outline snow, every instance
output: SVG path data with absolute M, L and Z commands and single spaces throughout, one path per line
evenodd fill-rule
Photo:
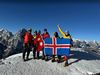
M 3 31 L 5 29 L 1 28 L 0 27 L 0 31 Z
M 22 53 L 14 55 L 11 56 L 1 61 L 5 64 L 0 65 L 0 75 L 89 75 L 93 74 L 98 73 L 100 72 L 100 59 L 99 57 L 95 57 L 95 56 L 87 52 L 80 49 L 73 49 L 71 53 L 72 53 L 76 54 L 69 59 L 69 63 L 73 63 L 71 64 L 67 67 L 62 66 L 64 65 L 64 62 L 60 63 L 54 62 L 56 63 L 52 63 L 51 61 L 46 62 L 46 61 L 39 59 L 41 60 L 34 59 L 36 60 L 32 59 L 28 61 L 24 62 L 23 63 L 22 57 Z M 32 58 L 32 52 L 30 55 L 30 58 Z M 82 59 L 77 62 L 76 60 L 79 60 L 77 59 Z

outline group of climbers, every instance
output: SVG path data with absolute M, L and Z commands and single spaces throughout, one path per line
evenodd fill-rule
M 39 59 L 40 50 L 41 51 L 43 51 L 42 53 L 42 59 L 45 59 L 44 51 L 43 50 L 44 48 L 44 43 L 43 39 L 48 38 L 50 38 L 50 36 L 47 30 L 48 29 L 44 29 L 44 33 L 42 35 L 40 30 L 37 32 L 36 30 L 32 36 L 32 29 L 31 28 L 29 29 L 28 30 L 25 35 L 24 40 L 24 47 L 23 54 L 23 58 L 24 62 L 26 59 L 27 61 L 31 50 L 33 50 L 33 55 L 34 59 Z M 25 55 L 27 51 L 27 56 L 25 60 Z M 37 55 L 37 56 L 36 57 L 36 55 Z
M 40 56 L 40 51 L 42 51 L 42 59 L 47 61 L 49 56 L 47 56 L 49 55 L 45 56 L 44 52 L 43 48 L 44 50 L 44 41 L 43 40 L 47 39 L 45 38 L 50 38 L 50 34 L 48 33 L 47 29 L 44 29 L 44 33 L 42 35 L 40 30 L 38 31 L 34 31 L 34 33 L 32 36 L 32 29 L 31 28 L 29 29 L 28 30 L 25 35 L 24 40 L 24 46 L 23 55 L 23 59 L 24 61 L 29 59 L 29 55 L 31 50 L 33 51 L 33 58 L 36 59 L 40 59 L 39 54 Z M 68 38 L 72 40 L 71 36 L 67 30 L 67 32 L 63 32 L 59 25 L 58 24 L 58 28 L 63 37 L 64 38 Z M 66 67 L 68 64 L 68 57 L 66 56 L 64 56 L 64 60 L 66 61 L 65 64 Z M 53 39 L 54 38 L 60 38 L 57 31 L 56 33 L 55 31 Z M 59 63 L 61 59 L 61 56 L 59 55 L 56 57 L 58 58 L 57 62 Z M 53 55 L 52 58 L 52 62 L 55 62 L 55 55 Z M 27 51 L 27 55 L 25 58 L 26 53 Z

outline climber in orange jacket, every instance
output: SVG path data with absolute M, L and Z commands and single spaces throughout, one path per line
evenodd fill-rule
M 33 38 L 32 33 L 31 35 L 32 29 L 28 29 L 28 30 L 25 35 L 24 40 L 24 47 L 23 54 L 23 58 L 24 62 L 26 59 L 27 61 L 31 50 L 31 49 Z M 25 55 L 27 51 L 27 56 L 25 60 Z

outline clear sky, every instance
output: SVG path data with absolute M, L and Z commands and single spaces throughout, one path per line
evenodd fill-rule
M 19 29 L 24 28 L 30 28 L 30 26 L 33 30 L 37 30 L 41 29 L 43 31 L 44 27 L 45 29 L 46 27 L 51 35 L 51 37 L 56 30 L 58 33 L 57 25 L 60 24 L 60 25 L 63 30 L 63 31 L 67 30 L 71 31 L 70 32 L 74 39 L 75 38 L 83 40 L 95 40 L 100 41 L 100 2 L 67 2 L 52 2 L 54 1 L 50 2 L 45 1 L 43 2 L 1 2 L 0 5 L 0 28 L 5 28 L 14 33 L 16 33 Z

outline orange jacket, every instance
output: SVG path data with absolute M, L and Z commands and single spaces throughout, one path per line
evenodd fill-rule
M 32 34 L 31 34 L 28 32 L 26 32 L 24 39 L 24 43 L 31 43 L 33 38 Z

